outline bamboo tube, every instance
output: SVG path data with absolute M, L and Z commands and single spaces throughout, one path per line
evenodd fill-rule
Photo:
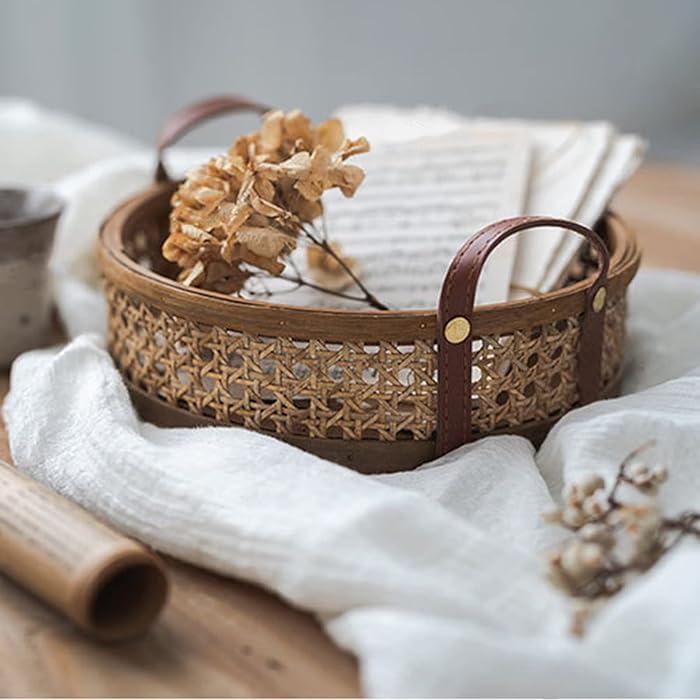
M 61 612 L 92 637 L 106 641 L 124 640 L 142 634 L 157 617 L 166 600 L 168 585 L 163 566 L 157 558 L 141 545 L 121 535 L 100 522 L 79 507 L 0 460 L 0 571 Z

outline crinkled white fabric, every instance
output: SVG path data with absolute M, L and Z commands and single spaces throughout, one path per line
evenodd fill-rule
M 514 437 L 486 438 L 410 473 L 365 477 L 266 437 L 237 428 L 163 429 L 139 421 L 99 334 L 82 334 L 64 348 L 26 353 L 13 366 L 10 392 L 4 408 L 13 457 L 19 468 L 159 550 L 228 575 L 259 582 L 320 616 L 334 640 L 358 655 L 364 692 L 376 696 L 692 696 L 700 694 L 700 598 L 697 594 L 700 546 L 690 542 L 674 551 L 652 571 L 610 602 L 580 642 L 567 635 L 569 601 L 549 586 L 543 575 L 542 552 L 564 534 L 541 520 L 540 513 L 557 499 L 563 481 L 591 469 L 612 475 L 626 453 L 653 437 L 658 441 L 655 458 L 669 465 L 672 476 L 661 497 L 668 512 L 700 507 L 700 377 L 697 341 L 700 328 L 700 278 L 688 274 L 645 272 L 633 283 L 625 396 L 576 410 L 560 421 L 537 454 L 526 440 Z M 63 232 L 68 249 L 61 309 L 74 333 L 100 328 L 103 309 L 89 286 L 90 257 L 80 258 L 93 238 L 85 233 L 112 193 L 134 184 L 123 172 L 148 173 L 144 164 L 123 159 L 91 166 L 100 192 L 91 188 L 89 174 L 73 174 L 73 224 Z

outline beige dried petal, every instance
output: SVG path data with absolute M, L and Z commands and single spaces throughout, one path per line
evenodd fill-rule
M 328 176 L 332 186 L 339 188 L 346 197 L 352 197 L 365 178 L 365 172 L 358 166 L 347 164 L 337 164 L 329 170 Z
M 273 228 L 277 229 L 281 228 L 278 224 L 278 222 L 264 215 L 253 212 L 248 219 L 245 226 L 260 228 Z
M 285 252 L 290 252 L 296 245 L 296 240 L 293 236 L 274 228 L 246 227 L 241 228 L 237 235 L 236 239 L 239 244 L 244 245 L 254 254 L 265 257 L 274 258 Z
M 207 258 L 216 256 L 216 249 L 214 246 L 208 250 L 203 246 L 196 245 L 189 247 L 177 244 L 179 239 L 175 238 L 168 242 L 168 246 L 163 248 L 163 256 L 167 259 L 178 264 L 182 268 L 188 268 L 194 265 L 197 260 L 206 260 Z
M 217 187 L 217 182 L 212 178 L 205 177 L 199 180 L 195 183 L 183 185 L 173 197 L 172 202 L 173 207 L 183 207 L 197 211 L 209 210 L 214 207 L 228 195 L 228 188 L 222 184 Z
M 276 151 L 282 145 L 285 117 L 284 113 L 279 110 L 269 112 L 264 115 L 260 132 L 260 144 L 263 151 L 268 152 Z
M 211 187 L 203 186 L 193 192 L 193 196 L 195 200 L 204 205 L 215 205 L 224 200 L 225 194 L 223 191 Z
M 287 210 L 272 203 L 264 200 L 254 192 L 251 197 L 251 205 L 253 210 L 258 214 L 268 218 L 277 220 L 287 227 L 296 229 L 301 223 L 296 216 Z
M 320 200 L 315 201 L 311 201 L 307 199 L 294 189 L 284 196 L 284 200 L 289 210 L 302 222 L 312 222 L 323 214 L 323 206 Z
M 162 249 L 162 254 L 165 259 L 178 264 L 182 268 L 187 268 L 194 264 L 198 258 L 197 258 L 196 254 L 189 253 L 177 244 L 172 234 L 164 243 Z
M 227 242 L 224 258 L 230 262 L 237 260 L 250 264 L 265 270 L 275 275 L 279 275 L 284 268 L 284 264 L 276 259 L 294 249 L 297 240 L 292 236 L 277 229 L 246 226 L 241 229 L 232 240 Z
M 208 232 L 196 226 L 185 223 L 180 226 L 181 231 L 190 242 L 200 245 L 206 243 L 216 243 L 216 239 Z
M 283 272 L 285 265 L 279 261 L 262 256 L 259 256 L 244 248 L 238 253 L 240 260 L 260 269 L 268 272 L 274 276 L 278 276 Z
M 341 121 L 337 118 L 333 118 L 320 123 L 315 129 L 314 147 L 320 145 L 326 148 L 331 152 L 335 152 L 339 150 L 344 143 L 345 139 L 344 132 Z
M 229 156 L 237 156 L 246 164 L 249 160 L 251 150 L 255 151 L 255 141 L 258 134 L 251 134 L 244 136 L 239 136 L 231 147 L 228 152 Z
M 276 189 L 273 183 L 267 178 L 262 176 L 255 178 L 255 183 L 254 187 L 255 191 L 260 198 L 272 202 L 276 196 Z
M 222 155 L 213 157 L 207 165 L 209 177 L 219 179 L 225 175 L 234 178 L 237 182 L 241 182 L 246 172 L 246 161 L 241 157 L 237 155 L 232 155 Z M 223 181 L 230 185 L 230 180 Z
M 284 138 L 297 146 L 301 143 L 306 150 L 312 148 L 313 135 L 310 120 L 299 110 L 293 110 L 286 115 L 284 121 Z
M 308 171 L 304 175 L 299 178 L 295 184 L 295 189 L 304 197 L 310 201 L 316 201 L 322 196 L 323 192 L 331 186 L 331 182 L 329 176 L 331 165 L 331 154 L 324 146 L 319 146 L 314 149 L 310 159 Z
M 365 137 L 361 137 L 355 140 L 346 139 L 339 149 L 340 156 L 343 161 L 352 156 L 364 153 L 369 152 L 370 148 L 369 143 Z
M 286 177 L 296 179 L 308 176 L 311 170 L 311 155 L 307 152 L 300 152 L 280 163 L 262 163 L 258 168 L 258 172 L 263 174 L 271 180 L 276 180 L 282 177 Z
M 234 234 L 246 222 L 252 211 L 252 206 L 246 202 L 238 203 L 224 203 L 210 216 L 203 222 L 205 227 L 215 232 L 217 228 L 221 228 L 224 234 L 229 236 Z
M 197 233 L 197 235 L 180 231 L 173 232 L 164 243 L 162 252 L 165 258 L 172 261 L 177 262 L 182 259 L 183 255 L 195 254 L 199 252 L 208 244 L 218 245 L 218 243 L 214 237 L 191 226 L 185 225 L 188 228 Z
M 255 174 L 251 170 L 247 170 L 242 181 L 237 199 L 238 202 L 245 202 L 247 199 L 254 190 L 256 182 Z
M 287 212 L 274 204 L 263 199 L 256 194 L 253 194 L 251 198 L 251 205 L 254 211 L 261 215 L 271 218 L 283 217 Z

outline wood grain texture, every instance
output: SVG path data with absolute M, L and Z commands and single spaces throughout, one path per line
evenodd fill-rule
M 242 582 L 225 579 L 169 559 L 167 565 L 173 592 L 162 617 L 147 636 L 136 642 L 108 646 L 90 641 L 58 615 L 0 574 L 0 697 L 32 696 L 202 697 L 355 696 L 359 694 L 356 665 L 351 656 L 335 648 L 312 616 L 294 609 L 272 594 Z M 0 459 L 11 461 L 6 431 L 0 419 Z M 9 384 L 7 373 L 0 374 L 0 399 L 6 395 Z
M 359 694 L 356 666 L 351 657 L 335 648 L 312 617 L 291 608 L 274 596 L 250 585 L 217 577 L 171 560 L 168 564 L 174 586 L 172 598 L 161 621 L 143 641 L 115 647 L 94 644 L 73 630 L 69 624 L 0 576 L 0 696 L 191 696 L 328 696 Z M 646 265 L 700 271 L 700 170 L 657 164 L 646 166 L 617 197 L 614 208 L 638 231 Z M 0 458 L 9 459 L 6 435 L 0 422 Z M 8 389 L 7 374 L 0 374 L 0 398 Z
M 672 268 L 700 272 L 700 168 L 663 164 L 653 164 L 642 168 L 639 172 L 617 196 L 613 208 L 636 230 L 643 253 L 644 266 Z

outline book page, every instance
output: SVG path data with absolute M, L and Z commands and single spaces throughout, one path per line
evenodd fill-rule
M 645 142 L 639 137 L 625 134 L 621 136 L 616 136 L 591 187 L 573 218 L 590 227 L 594 226 L 604 212 L 618 188 L 631 176 L 641 163 L 645 149 Z M 571 232 L 566 232 L 539 285 L 540 290 L 549 291 L 558 287 L 569 266 L 584 243 L 581 237 Z
M 347 199 L 335 190 L 324 197 L 328 240 L 342 244 L 344 253 L 358 261 L 361 279 L 368 289 L 387 306 L 398 309 L 427 309 L 436 307 L 447 267 L 464 242 L 483 226 L 499 219 L 522 214 L 530 166 L 529 141 L 516 131 L 495 132 L 482 128 L 464 128 L 441 136 L 419 139 L 407 143 L 379 145 L 356 162 L 366 170 L 366 178 L 354 197 Z M 477 292 L 478 304 L 507 300 L 516 248 L 514 240 L 508 240 L 494 252 L 482 272 Z M 276 280 L 272 299 L 285 303 L 332 307 L 356 307 L 364 305 L 337 298 L 309 288 L 301 288 L 287 294 Z M 305 257 L 300 249 L 293 259 L 304 275 Z M 357 289 L 350 287 L 348 293 L 357 294 Z
M 604 123 L 593 123 L 545 124 L 533 122 L 526 127 L 533 140 L 533 167 L 526 210 L 526 214 L 570 218 L 575 218 L 576 213 L 593 181 L 609 147 L 613 132 L 611 125 Z M 513 276 L 513 297 L 529 295 L 534 290 L 539 290 L 541 281 L 566 233 L 560 229 L 542 228 L 524 232 L 519 237 Z
M 593 183 L 612 141 L 614 130 L 610 124 L 603 122 L 553 122 L 512 119 L 468 118 L 447 110 L 427 107 L 401 108 L 379 105 L 352 105 L 340 110 L 339 115 L 349 127 L 374 139 L 394 143 L 411 136 L 431 133 L 436 134 L 448 132 L 458 125 L 500 133 L 520 132 L 532 143 L 532 170 L 523 214 L 574 218 L 586 195 Z M 517 250 L 513 268 L 511 298 L 529 296 L 533 290 L 537 291 L 566 235 L 566 231 L 542 228 L 521 233 L 513 244 Z

